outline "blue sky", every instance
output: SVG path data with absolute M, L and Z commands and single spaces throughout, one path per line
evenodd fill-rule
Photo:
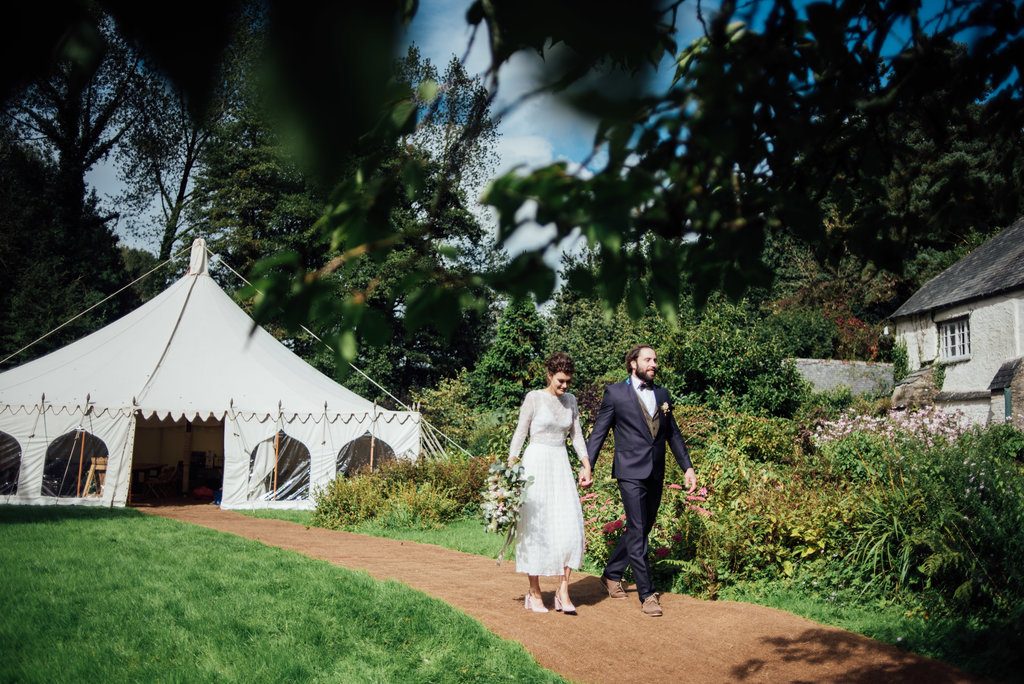
M 559 104 L 556 97 L 548 95 L 538 97 L 515 109 L 500 122 L 499 173 L 517 165 L 538 166 L 560 159 L 582 161 L 590 152 L 596 125 Z M 453 55 L 463 57 L 472 29 L 466 22 L 465 13 L 472 0 L 423 0 L 406 36 L 406 44 L 415 43 L 424 55 L 442 69 Z M 521 53 L 514 56 L 499 72 L 500 88 L 495 110 L 499 111 L 534 84 L 532 75 L 540 60 L 535 54 Z M 489 64 L 486 29 L 482 26 L 465 65 L 470 73 L 482 73 Z M 682 7 L 679 22 L 681 44 L 698 35 L 695 11 L 696 3 Z M 664 81 L 671 78 L 671 64 L 663 64 L 658 76 Z

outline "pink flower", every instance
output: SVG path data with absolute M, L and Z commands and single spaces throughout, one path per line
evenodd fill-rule
M 660 559 L 665 557 L 669 555 L 670 549 L 663 547 L 659 547 L 654 552 L 656 557 Z
M 704 517 L 710 517 L 712 514 L 712 512 L 706 509 L 696 505 L 688 505 L 687 508 L 691 510 Z
M 681 485 L 674 483 L 668 485 L 668 488 L 676 490 L 682 490 L 683 488 Z
M 677 533 L 672 536 L 672 538 L 673 542 L 678 543 L 682 542 L 683 538 L 682 534 L 681 533 Z

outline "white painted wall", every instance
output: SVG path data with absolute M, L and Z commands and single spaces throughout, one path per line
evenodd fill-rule
M 1007 361 L 1024 355 L 1024 289 L 999 296 L 955 306 L 921 315 L 902 318 L 896 321 L 896 337 L 907 345 L 909 370 L 913 371 L 929 363 L 940 362 L 938 330 L 939 323 L 966 315 L 970 318 L 971 354 L 969 359 L 947 363 L 942 391 L 953 392 L 987 391 L 990 382 L 1001 365 Z M 986 424 L 993 413 L 988 401 L 943 406 L 962 410 L 975 422 Z
M 943 402 L 939 405 L 943 411 L 951 413 L 960 412 L 963 416 L 963 422 L 968 424 L 983 425 L 987 425 L 990 421 L 991 413 L 990 404 L 990 400 L 985 399 L 970 401 Z M 998 422 L 1002 422 L 1001 416 Z

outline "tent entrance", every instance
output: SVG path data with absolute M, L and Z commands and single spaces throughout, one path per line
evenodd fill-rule
M 144 418 L 139 416 L 136 421 L 135 437 L 132 460 L 129 502 L 133 503 L 188 499 L 211 500 L 218 495 L 223 486 L 224 468 L 224 421 L 215 419 L 199 420 Z

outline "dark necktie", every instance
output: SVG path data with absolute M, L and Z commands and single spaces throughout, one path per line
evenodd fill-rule
M 649 389 L 653 389 L 653 385 L 651 383 L 645 382 L 641 382 L 638 387 L 641 390 Z

